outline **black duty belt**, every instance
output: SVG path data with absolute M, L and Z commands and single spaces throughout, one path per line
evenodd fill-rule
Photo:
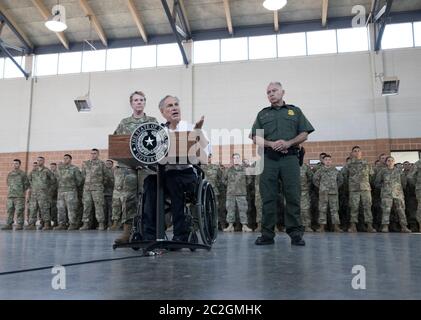
M 295 148 L 291 148 L 287 150 L 289 151 L 285 153 L 278 151 L 276 151 L 271 148 L 267 147 L 265 147 L 264 150 L 265 156 L 266 154 L 268 158 L 274 160 L 278 160 L 284 157 L 294 155 L 294 156 L 298 156 L 299 152 L 299 149 Z

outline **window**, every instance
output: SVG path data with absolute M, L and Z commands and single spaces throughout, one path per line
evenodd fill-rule
M 82 59 L 82 72 L 88 72 L 103 71 L 105 70 L 106 54 L 106 50 L 90 50 L 92 51 L 87 51 L 83 52 Z
M 321 54 L 336 53 L 337 51 L 336 30 L 327 30 L 325 31 L 315 31 L 307 33 L 307 46 L 309 55 Z
M 35 75 L 38 76 L 55 75 L 57 74 L 58 66 L 58 54 L 45 54 L 41 55 L 37 55 L 36 57 L 35 68 Z
M 168 66 L 179 65 L 183 64 L 183 61 L 182 56 L 177 43 L 171 43 L 173 44 L 168 44 L 158 45 L 157 48 L 157 65 L 160 66 Z
M 59 53 L 58 74 L 80 73 L 81 72 L 82 52 L 72 52 L 68 53 Z
M 307 54 L 306 45 L 306 40 L 305 33 L 292 33 L 288 34 L 282 34 L 278 35 L 278 57 L 298 56 L 302 56 Z
M 248 58 L 248 38 L 235 38 L 233 39 L 225 39 L 221 40 L 221 61 L 226 61 L 247 60 Z
M 413 45 L 412 23 L 402 23 L 398 24 L 387 24 L 385 28 L 382 40 L 382 49 L 387 49 L 407 47 L 412 47 Z
M 249 37 L 249 59 L 256 59 L 275 58 L 277 54 L 276 51 L 277 50 L 276 45 L 276 35 L 268 35 L 270 36 L 265 36 Z
M 130 62 L 131 56 L 131 48 L 119 48 L 117 49 L 111 49 L 107 50 L 106 69 L 107 70 L 117 70 L 130 69 L 131 61 Z
M 337 29 L 338 47 L 338 52 L 349 52 L 364 51 L 368 51 L 368 39 L 367 28 L 363 27 L 358 28 Z
M 150 45 L 152 46 L 145 46 L 133 47 L 132 50 L 132 62 L 131 67 L 133 68 L 137 68 L 156 67 L 156 59 L 157 49 L 155 45 Z
M 193 63 L 203 63 L 220 62 L 220 40 L 210 40 L 208 41 L 198 41 L 193 43 Z
M 3 77 L 4 71 L 4 58 L 0 58 L 0 79 L 4 78 Z
M 24 77 L 23 73 L 19 70 L 13 62 L 8 58 L 5 59 L 4 70 L 4 78 L 17 78 Z M 20 56 L 16 56 L 15 59 L 18 63 L 24 70 L 25 67 L 25 57 Z
M 421 22 L 414 22 L 413 25 L 414 30 L 414 34 L 415 46 L 421 46 Z

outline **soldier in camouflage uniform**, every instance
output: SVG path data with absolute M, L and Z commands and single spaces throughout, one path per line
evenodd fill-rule
M 421 160 L 418 160 L 413 166 L 408 176 L 409 183 L 415 186 L 415 191 L 417 202 L 416 220 L 418 224 L 419 230 L 420 233 L 421 231 Z
M 98 230 L 105 231 L 104 202 L 104 185 L 106 178 L 107 172 L 103 161 L 99 159 L 99 149 L 91 149 L 91 160 L 84 161 L 82 165 L 82 174 L 85 180 L 83 194 L 83 225 L 79 230 L 89 230 L 92 225 L 91 209 L 94 205 L 95 213 L 95 217 L 98 222 Z
M 227 224 L 226 219 L 227 214 L 226 203 L 226 195 L 227 187 L 223 179 L 222 179 L 220 183 L 219 192 L 220 192 L 219 199 L 219 206 L 218 210 L 220 219 L 219 222 L 221 231 L 226 228 Z M 228 168 L 221 164 L 221 176 L 224 177 Z
M 58 180 L 57 164 L 55 163 L 50 163 L 50 169 L 51 171 L 54 175 L 56 179 L 56 183 L 54 183 L 51 187 L 51 209 L 50 213 L 51 217 L 51 221 L 55 227 L 58 223 L 57 196 L 58 198 L 58 187 L 57 178 Z
M 72 158 L 71 154 L 65 154 L 63 164 L 59 165 L 58 172 L 58 199 L 57 203 L 58 211 L 58 226 L 53 229 L 56 230 L 77 230 L 80 223 L 78 215 L 78 208 L 79 204 L 78 195 L 78 188 L 83 184 L 83 177 L 78 167 L 71 164 Z
M 418 224 L 416 220 L 417 203 L 414 185 L 409 180 L 409 175 L 413 166 L 410 162 L 406 161 L 403 164 L 404 169 L 403 170 L 403 176 L 405 180 L 404 183 L 404 190 L 406 209 L 406 215 L 411 231 L 418 231 Z
M 104 183 L 104 212 L 105 222 L 107 226 L 107 227 L 111 227 L 112 223 L 112 201 L 113 197 L 114 181 L 114 174 L 113 170 L 114 162 L 111 160 L 106 160 L 105 164 L 107 173 L 105 182 Z
M 131 116 L 121 120 L 117 128 L 114 133 L 116 135 L 131 135 L 142 123 L 151 122 L 158 123 L 157 119 L 146 115 L 144 111 L 146 104 L 146 95 L 141 91 L 135 91 L 130 95 L 129 100 L 133 112 Z M 141 172 L 137 171 L 137 183 L 136 190 L 132 184 L 123 184 L 123 189 L 117 192 L 121 192 L 127 196 L 120 198 L 127 202 L 137 198 L 137 192 L 143 192 L 143 182 L 146 176 Z M 133 214 L 130 203 L 129 204 L 129 210 L 124 213 L 124 209 L 122 213 L 123 235 L 115 240 L 115 244 L 127 243 L 129 240 L 133 217 L 136 213 L 136 208 Z M 128 167 L 123 164 L 119 164 L 120 167 Z M 113 206 L 113 217 L 114 215 L 114 204 Z M 113 220 L 113 229 L 115 228 Z M 127 203 L 121 205 L 126 205 L 127 208 Z
M 8 174 L 7 179 L 8 192 L 7 199 L 7 213 L 8 215 L 6 224 L 1 230 L 12 230 L 12 226 L 14 221 L 14 215 L 16 212 L 16 220 L 17 224 L 15 230 L 22 230 L 24 222 L 25 198 L 25 193 L 29 186 L 29 181 L 27 176 L 24 171 L 20 170 L 21 162 L 19 159 L 13 160 L 13 170 Z
M 330 155 L 324 155 L 324 166 L 319 169 L 313 176 L 313 183 L 319 188 L 319 221 L 318 219 L 319 227 L 316 232 L 324 232 L 327 222 L 327 218 L 326 218 L 328 206 L 330 210 L 330 214 L 334 232 L 343 232 L 340 228 L 339 209 L 338 189 L 343 184 L 343 178 L 341 174 L 332 164 L 332 160 Z
M 386 161 L 387 155 L 383 153 L 378 156 L 378 160 L 375 162 L 374 169 L 374 176 L 371 182 L 372 188 L 372 203 L 373 223 L 374 227 L 379 228 L 381 224 L 382 215 L 381 202 L 381 187 L 376 186 L 375 181 L 377 176 L 383 169 L 387 168 L 385 161 Z
M 367 226 L 367 232 L 376 232 L 372 224 L 373 220 L 371 210 L 372 202 L 370 181 L 374 176 L 374 172 L 371 166 L 367 161 L 362 159 L 362 152 L 359 146 L 354 146 L 352 149 L 352 159 L 349 164 L 345 165 L 342 171 L 344 180 L 344 183 L 348 183 L 349 195 L 349 202 L 351 222 L 348 232 L 357 232 L 356 224 L 358 223 L 359 206 L 362 202 L 364 213 L 364 219 Z
M 300 168 L 301 193 L 301 207 L 300 205 L 301 213 L 301 218 L 303 225 L 305 228 L 305 232 L 313 232 L 313 229 L 311 227 L 312 222 L 311 209 L 310 194 L 310 190 L 312 182 L 313 173 L 310 168 L 307 164 L 303 163 L 303 164 Z
M 348 227 L 350 218 L 349 213 L 349 206 L 348 208 L 349 200 L 349 194 L 348 185 L 347 183 L 343 183 L 339 188 L 339 203 L 340 207 L 339 212 L 339 216 L 342 226 L 342 228 L 346 229 Z M 346 164 L 350 163 L 351 159 L 351 157 L 347 157 L 345 161 L 345 165 Z M 343 177 L 343 173 L 344 167 L 342 167 L 340 172 Z
M 381 232 L 389 232 L 389 225 L 390 213 L 394 204 L 399 218 L 401 227 L 401 231 L 406 233 L 411 232 L 407 227 L 407 221 L 405 213 L 405 206 L 403 189 L 402 185 L 404 182 L 404 177 L 401 171 L 398 167 L 394 167 L 395 162 L 394 158 L 390 156 L 386 158 L 386 163 L 387 167 L 381 170 L 376 176 L 375 185 L 379 188 L 381 188 L 381 205 L 382 211 Z
M 51 206 L 51 190 L 52 186 L 56 183 L 56 177 L 49 169 L 44 166 L 45 161 L 44 157 L 38 157 L 37 160 L 38 164 L 38 168 L 31 173 L 29 178 L 31 186 L 30 214 L 29 218 L 29 222 L 27 228 L 29 230 L 34 230 L 37 217 L 36 213 L 39 208 L 41 219 L 43 223 L 42 230 L 51 230 L 51 218 L 50 214 Z
M 230 232 L 234 231 L 234 227 L 236 207 L 238 207 L 240 222 L 242 225 L 242 232 L 253 232 L 247 225 L 248 223 L 247 211 L 248 207 L 246 198 L 247 192 L 247 178 L 245 168 L 241 164 L 241 159 L 239 154 L 235 153 L 232 157 L 233 161 L 233 165 L 226 172 L 223 179 L 227 186 L 227 198 L 226 202 L 228 227 L 223 230 L 225 232 Z
M 208 164 L 202 166 L 203 172 L 204 170 L 206 180 L 212 185 L 214 191 L 215 197 L 216 208 L 218 211 L 218 225 L 219 229 L 222 229 L 222 224 L 225 219 L 225 216 L 222 216 L 222 212 L 218 210 L 220 206 L 219 202 L 220 192 L 220 186 L 222 182 L 222 177 L 223 173 L 220 165 L 212 163 L 212 154 L 209 154 L 208 159 Z
M 120 229 L 120 224 L 130 223 L 136 214 L 137 210 L 138 178 L 136 170 L 123 166 L 117 165 L 114 170 L 114 188 L 112 200 L 112 219 L 113 223 L 111 229 L 114 231 Z

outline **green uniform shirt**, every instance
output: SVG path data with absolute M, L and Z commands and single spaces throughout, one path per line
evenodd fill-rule
M 264 139 L 270 141 L 275 141 L 281 139 L 288 141 L 294 138 L 302 132 L 306 132 L 310 133 L 314 131 L 313 127 L 302 112 L 301 109 L 292 105 L 285 104 L 280 107 L 274 107 L 272 106 L 265 108 L 259 112 L 252 128 L 252 137 L 256 136 L 256 129 L 264 129 Z

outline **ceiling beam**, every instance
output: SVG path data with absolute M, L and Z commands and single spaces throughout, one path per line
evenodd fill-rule
M 232 21 L 230 9 L 229 4 L 229 0 L 223 0 L 224 4 L 224 8 L 226 17 L 229 34 L 233 35 L 234 32 L 233 31 Z
M 3 26 L 4 28 L 5 22 L 4 21 L 0 21 L 0 37 L 3 30 Z
M 275 11 L 274 12 L 274 31 L 277 32 L 279 31 L 279 21 L 278 10 L 277 10 Z
M 327 23 L 328 8 L 328 4 L 329 0 L 322 0 L 322 26 L 325 27 L 326 27 Z
M 179 4 L 183 15 L 185 20 L 185 25 L 189 34 L 191 34 L 191 29 L 190 25 L 188 21 L 187 13 L 184 5 L 184 0 L 179 0 Z
M 5 8 L 0 4 L 0 19 L 4 21 L 4 22 L 19 39 L 24 46 L 26 47 L 27 51 L 32 51 L 32 50 L 34 46 L 27 36 L 18 25 L 11 16 L 7 12 Z
M 90 6 L 86 0 L 79 0 L 79 3 L 82 8 L 84 12 L 90 19 L 94 28 L 98 35 L 102 43 L 103 43 L 107 48 L 108 44 L 107 38 L 103 29 L 98 19 Z
M 132 16 L 139 31 L 144 42 L 147 43 L 148 41 L 148 37 L 145 29 L 139 14 L 133 1 L 134 0 L 126 0 L 127 4 L 127 5 Z
M 50 10 L 46 7 L 42 0 L 32 0 L 32 2 L 38 10 L 46 22 L 50 18 L 51 14 Z M 69 49 L 69 43 L 64 33 L 65 32 L 56 32 L 56 34 L 60 41 L 66 49 Z

